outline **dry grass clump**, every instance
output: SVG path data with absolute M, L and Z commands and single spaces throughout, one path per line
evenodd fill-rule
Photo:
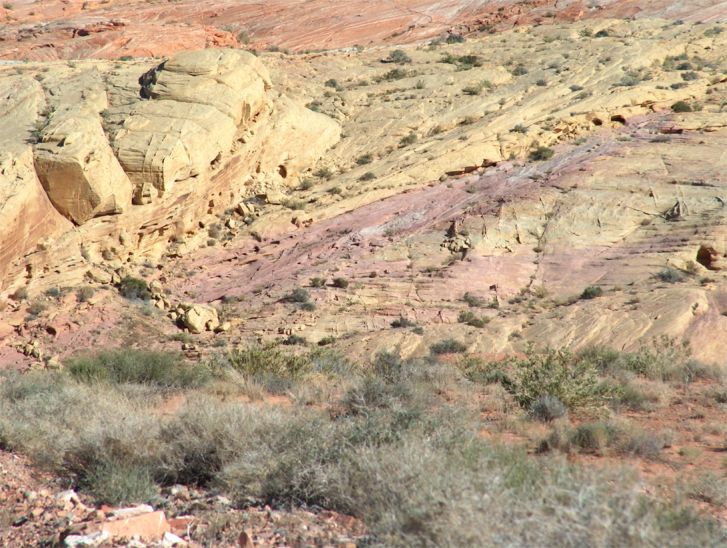
M 340 380 L 340 390 L 330 407 L 275 406 L 220 399 L 203 386 L 186 391 L 186 403 L 173 414 L 157 413 L 166 384 L 139 383 L 133 374 L 99 382 L 94 376 L 63 373 L 6 374 L 0 383 L 0 444 L 21 452 L 101 500 L 120 504 L 152 499 L 159 486 L 181 483 L 213 488 L 242 504 L 313 505 L 355 515 L 365 520 L 374 543 L 387 546 L 544 545 L 638 545 L 721 544 L 727 537 L 717 524 L 692 512 L 691 507 L 646 496 L 636 478 L 618 471 L 584 470 L 557 456 L 534 458 L 522 450 L 504 449 L 481 438 L 478 409 L 452 403 L 451 394 L 477 387 L 455 368 L 434 359 L 403 360 L 395 353 L 380 353 L 367 368 L 355 367 L 329 353 L 293 357 L 277 349 L 253 348 L 222 358 L 209 369 L 216 375 L 264 376 L 271 372 L 301 384 L 326 376 Z M 584 447 L 598 447 L 602 429 L 608 446 L 616 438 L 606 426 L 571 434 L 571 443 Z M 461 396 L 453 401 L 470 402 Z

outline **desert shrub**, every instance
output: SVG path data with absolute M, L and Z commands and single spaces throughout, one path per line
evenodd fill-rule
M 602 422 L 596 422 L 594 423 L 585 423 L 578 425 L 570 435 L 570 443 L 583 451 L 602 453 L 613 439 L 615 433 L 613 427 L 609 424 Z
M 341 277 L 337 277 L 333 279 L 332 283 L 333 287 L 344 289 L 348 288 L 349 284 L 349 281 L 345 278 Z
M 321 288 L 325 287 L 326 283 L 326 279 L 324 278 L 319 277 L 315 277 L 310 280 L 310 287 L 317 288 Z
M 549 349 L 539 352 L 529 348 L 524 359 L 510 359 L 509 364 L 512 369 L 511 384 L 507 386 L 520 406 L 527 409 L 540 397 L 549 396 L 557 398 L 569 409 L 592 405 L 608 396 L 600 391 L 596 369 L 591 363 L 577 359 L 570 351 Z
M 306 205 L 303 201 L 292 199 L 285 199 L 280 203 L 285 207 L 292 210 L 304 210 Z
M 691 382 L 698 379 L 715 380 L 722 380 L 724 374 L 721 368 L 699 362 L 691 358 L 691 349 L 688 343 L 678 341 L 667 336 L 663 336 L 641 344 L 638 350 L 633 352 L 621 352 L 601 347 L 593 347 L 585 350 L 578 354 L 578 360 L 589 363 L 603 374 L 614 376 L 624 371 L 642 376 L 656 381 L 668 381 Z
M 529 157 L 532 161 L 544 161 L 549 159 L 554 156 L 554 150 L 548 147 L 540 146 L 530 152 Z
M 414 132 L 410 132 L 407 136 L 404 137 L 400 140 L 399 145 L 401 147 L 405 147 L 414 144 L 417 140 L 417 136 Z
M 14 300 L 19 301 L 26 300 L 29 296 L 27 288 L 23 287 L 21 287 L 17 289 L 9 296 Z
M 327 346 L 331 345 L 335 343 L 336 339 L 334 336 L 326 336 L 322 338 L 317 342 L 318 346 Z
M 28 312 L 33 318 L 43 313 L 47 308 L 47 304 L 41 301 L 33 301 L 28 308 Z
M 350 514 L 365 521 L 371 539 L 384 546 L 469 546 L 485 544 L 547 546 L 604 544 L 609 546 L 722 545 L 727 541 L 725 530 L 715 521 L 698 514 L 690 506 L 645 494 L 637 477 L 620 469 L 582 468 L 557 457 L 531 458 L 523 449 L 504 449 L 480 437 L 477 415 L 451 406 L 421 407 L 413 386 L 368 375 L 357 385 L 351 411 L 333 417 L 305 408 L 287 409 L 220 400 L 210 396 L 195 396 L 171 416 L 160 417 L 150 411 L 148 397 L 131 397 L 108 385 L 86 386 L 60 374 L 9 375 L 0 385 L 0 436 L 10 448 L 22 450 L 63 477 L 67 484 L 95 492 L 108 501 L 141 502 L 153 492 L 149 477 L 163 485 L 178 483 L 212 487 L 241 504 L 310 505 Z
M 158 487 L 148 468 L 144 466 L 135 466 L 109 460 L 100 462 L 92 466 L 81 482 L 80 487 L 89 492 L 98 504 L 123 505 L 142 502 L 148 502 L 158 494 Z
M 311 371 L 312 365 L 307 356 L 298 356 L 284 351 L 273 346 L 252 346 L 247 348 L 235 350 L 227 354 L 225 358 L 228 365 L 248 379 L 259 379 L 272 376 L 282 379 L 299 380 Z
M 416 323 L 404 317 L 399 318 L 391 322 L 391 328 L 403 328 L 416 327 Z
M 528 74 L 529 70 L 524 65 L 520 64 L 514 68 L 511 72 L 514 76 L 521 76 L 523 75 Z
M 486 303 L 483 299 L 467 291 L 463 296 L 463 300 L 471 307 L 484 307 Z
M 120 294 L 125 298 L 131 300 L 148 300 L 152 297 L 147 282 L 143 279 L 127 276 L 121 280 L 118 286 Z
M 664 268 L 655 275 L 657 279 L 663 282 L 670 283 L 676 283 L 684 281 L 687 277 L 685 273 L 679 270 L 672 268 Z
M 556 397 L 550 395 L 546 395 L 538 398 L 531 403 L 529 410 L 530 416 L 536 420 L 543 422 L 551 422 L 556 419 L 565 416 L 567 412 L 565 405 Z
M 297 335 L 292 334 L 287 337 L 282 344 L 291 346 L 296 345 L 306 345 L 307 341 L 304 337 Z
M 310 302 L 311 297 L 309 291 L 303 288 L 296 288 L 282 297 L 283 302 L 299 304 L 304 303 Z
M 412 62 L 410 57 L 404 50 L 398 49 L 389 53 L 389 54 L 386 60 L 389 62 L 400 64 L 408 64 Z
M 581 294 L 579 299 L 588 300 L 593 299 L 599 297 L 603 295 L 603 288 L 596 286 L 590 286 L 585 288 Z
M 361 181 L 371 181 L 377 179 L 376 174 L 370 171 L 369 171 L 360 176 L 359 179 Z
M 681 113 L 692 112 L 692 108 L 689 104 L 684 101 L 678 101 L 671 106 L 671 110 L 676 113 Z
M 522 124 L 517 124 L 509 131 L 515 133 L 526 134 L 528 131 L 528 127 Z
M 143 384 L 166 388 L 179 388 L 203 385 L 211 376 L 210 370 L 202 365 L 186 363 L 181 355 L 176 353 L 139 350 L 134 349 L 104 350 L 96 354 L 72 358 L 67 364 L 66 370 L 76 380 L 86 383 L 124 383 Z
M 473 68 L 482 66 L 483 62 L 479 56 L 475 55 L 468 55 L 456 56 L 449 54 L 444 54 L 441 59 L 440 62 L 447 64 L 452 64 L 456 65 L 458 70 L 470 70 Z
M 324 167 L 317 170 L 313 173 L 314 176 L 318 178 L 329 180 L 333 177 L 334 173 L 333 172 L 330 168 Z
M 357 158 L 356 163 L 359 165 L 363 165 L 370 164 L 373 160 L 373 155 L 369 153 L 367 153 Z
M 543 79 L 539 79 L 536 81 L 536 85 L 540 87 L 546 87 L 548 84 L 547 80 Z
M 437 355 L 457 353 L 464 353 L 467 349 L 467 345 L 461 342 L 451 338 L 445 339 L 431 345 L 430 350 L 433 355 Z
M 95 289 L 90 286 L 83 286 L 78 288 L 76 292 L 76 299 L 80 302 L 86 302 L 92 298 L 95 293 Z
M 713 473 L 708 472 L 700 474 L 695 478 L 687 482 L 686 489 L 688 496 L 696 500 L 708 503 L 721 508 L 727 504 L 727 480 Z
M 699 79 L 699 74 L 693 71 L 682 72 L 681 76 L 684 81 L 693 81 Z
M 379 81 L 391 81 L 400 80 L 411 76 L 411 73 L 408 71 L 400 68 L 396 68 L 387 72 L 378 78 Z
M 51 287 L 45 291 L 45 295 L 52 298 L 56 298 L 62 295 L 63 292 L 62 292 L 60 288 L 56 287 Z
M 338 89 L 341 87 L 336 79 L 330 79 L 326 81 L 324 85 L 327 87 L 331 88 Z
M 489 322 L 488 318 L 479 317 L 472 312 L 468 310 L 460 312 L 458 319 L 459 322 L 471 326 L 471 327 L 482 328 Z

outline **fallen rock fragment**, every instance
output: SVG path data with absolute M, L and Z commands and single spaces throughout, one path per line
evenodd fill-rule
M 199 334 L 207 330 L 214 331 L 220 324 L 217 312 L 213 307 L 202 305 L 192 305 L 184 312 L 183 321 L 184 325 L 189 329 L 191 333 Z
M 138 538 L 145 541 L 151 542 L 161 540 L 165 533 L 169 532 L 170 528 L 163 511 L 154 511 L 131 517 L 107 522 L 103 524 L 101 531 L 114 538 L 131 540 L 133 538 Z

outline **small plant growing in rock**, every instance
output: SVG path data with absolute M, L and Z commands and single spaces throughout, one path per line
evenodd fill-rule
M 603 295 L 603 288 L 596 286 L 590 286 L 585 288 L 581 294 L 580 299 L 586 300 L 590 300 L 599 297 Z
M 417 140 L 417 136 L 414 132 L 410 132 L 409 134 L 401 139 L 399 144 L 400 148 L 401 148 L 414 144 Z
M 554 150 L 548 147 L 540 146 L 530 152 L 529 158 L 534 161 L 544 161 L 549 159 L 554 156 Z
M 438 355 L 458 353 L 462 353 L 467 350 L 467 346 L 463 343 L 454 339 L 450 338 L 438 342 L 431 345 L 430 350 L 433 355 Z
M 416 327 L 416 323 L 404 317 L 401 317 L 391 322 L 391 327 L 396 329 L 397 328 L 403 328 Z
M 33 318 L 43 313 L 47 309 L 47 305 L 40 301 L 34 301 L 28 308 L 28 312 Z
M 329 180 L 333 177 L 334 173 L 333 172 L 330 168 L 324 167 L 323 167 L 314 172 L 314 176 L 320 179 L 324 179 Z
M 676 113 L 684 113 L 693 111 L 692 107 L 684 101 L 678 101 L 671 106 L 671 110 Z
M 676 269 L 672 268 L 665 268 L 656 274 L 656 278 L 663 282 L 668 283 L 677 283 L 683 281 L 687 277 L 684 273 Z
M 356 163 L 359 165 L 364 165 L 369 164 L 373 161 L 373 157 L 372 154 L 368 153 L 357 158 Z
M 57 287 L 52 287 L 45 291 L 46 296 L 53 298 L 55 298 L 59 297 L 62 293 L 61 289 Z

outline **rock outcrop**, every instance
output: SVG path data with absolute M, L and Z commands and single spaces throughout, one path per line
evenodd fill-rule
M 54 70 L 20 75 L 0 73 L 0 96 L 7 98 L 0 113 L 0 199 L 0 259 L 0 289 L 55 269 L 80 279 L 94 258 L 93 247 L 106 258 L 137 252 L 194 230 L 205 215 L 236 205 L 249 192 L 295 182 L 300 171 L 310 166 L 341 137 L 338 123 L 273 92 L 270 78 L 260 59 L 242 50 L 205 50 L 183 53 L 153 67 L 143 63 L 127 65 L 122 72 L 100 62 L 79 66 L 63 65 Z M 50 238 L 57 238 L 55 246 L 44 242 Z

